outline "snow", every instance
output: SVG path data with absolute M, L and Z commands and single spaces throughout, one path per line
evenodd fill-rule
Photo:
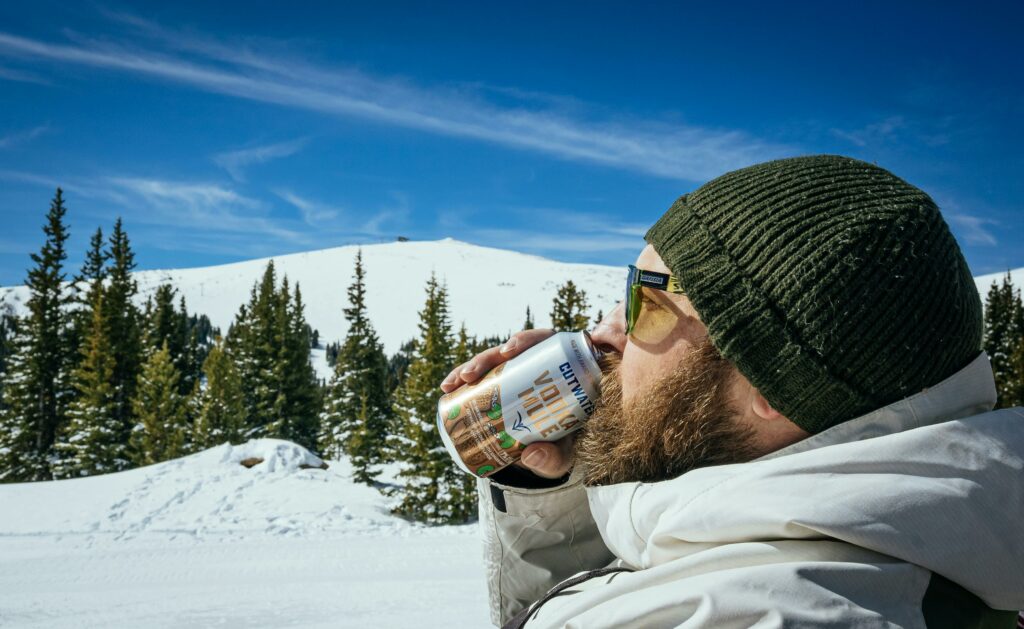
M 353 483 L 348 461 L 328 461 L 328 470 L 320 469 L 321 460 L 299 446 L 282 440 L 263 439 L 236 446 L 225 444 L 183 458 L 120 473 L 71 480 L 0 486 L 0 627 L 173 627 L 190 626 L 383 627 L 410 625 L 430 627 L 488 627 L 483 561 L 477 526 L 426 527 L 389 515 L 389 499 L 373 488 Z M 248 470 L 239 463 L 252 457 L 264 460 Z
M 521 329 L 529 305 L 537 327 L 549 326 L 551 305 L 558 286 L 570 279 L 587 291 L 592 318 L 600 309 L 607 313 L 622 296 L 626 259 L 621 267 L 564 263 L 508 250 L 483 247 L 447 238 L 439 241 L 416 241 L 361 245 L 367 282 L 366 300 L 370 318 L 389 355 L 397 353 L 402 343 L 418 335 L 418 313 L 425 301 L 425 286 L 432 270 L 448 285 L 450 309 L 456 329 L 464 321 L 469 332 L 480 336 L 505 335 Z M 273 257 L 277 272 L 300 284 L 309 324 L 319 331 L 322 345 L 343 339 L 347 328 L 342 311 L 347 305 L 347 288 L 352 280 L 357 245 Z M 171 283 L 184 295 L 189 312 L 205 314 L 225 333 L 241 305 L 247 301 L 253 284 L 262 276 L 269 258 L 211 267 L 137 272 L 140 305 L 163 283 Z M 24 286 L 0 288 L 0 303 L 11 304 L 22 315 L 29 294 Z
M 997 285 L 1001 285 L 1008 271 L 1001 272 L 974 277 L 975 284 L 981 295 L 983 302 L 993 282 L 997 282 Z M 1024 267 L 1012 270 L 1008 270 L 1010 277 L 1012 283 L 1016 289 L 1024 289 Z
M 520 329 L 525 318 L 525 308 L 529 305 L 537 327 L 549 327 L 551 303 L 558 287 L 570 279 L 587 292 L 592 318 L 600 311 L 607 313 L 623 296 L 624 267 L 613 266 L 563 263 L 510 250 L 483 247 L 447 238 L 439 241 L 416 241 L 361 245 L 367 277 L 367 307 L 373 324 L 389 355 L 396 353 L 402 344 L 417 335 L 418 312 L 424 303 L 424 285 L 433 270 L 449 288 L 451 313 L 456 327 L 464 322 L 469 332 L 478 336 L 505 335 Z M 343 340 L 347 327 L 341 310 L 347 305 L 347 288 L 352 280 L 355 255 L 360 246 L 353 245 L 274 257 L 278 273 L 301 285 L 309 324 L 320 331 L 321 344 Z M 247 301 L 251 287 L 262 275 L 269 257 L 219 266 L 187 269 L 138 271 L 135 275 L 140 287 L 138 302 L 143 303 L 163 283 L 171 283 L 184 295 L 190 312 L 206 314 L 225 333 L 241 305 Z M 28 292 L 24 286 L 0 288 L 0 302 L 24 315 Z M 322 350 L 315 350 L 313 359 L 318 375 L 325 380 L 332 374 Z M 974 278 L 983 300 L 993 279 L 1000 281 L 1005 272 Z M 1024 267 L 1011 272 L 1015 286 L 1024 287 Z

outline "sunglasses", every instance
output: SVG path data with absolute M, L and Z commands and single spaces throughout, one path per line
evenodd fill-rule
M 652 307 L 645 310 L 644 322 L 641 322 L 641 305 L 644 299 L 642 292 L 644 287 L 681 295 L 685 293 L 676 276 L 641 269 L 629 264 L 627 279 L 625 304 L 626 334 L 638 337 L 643 341 L 656 342 L 660 339 L 644 333 L 644 331 L 653 331 L 653 327 L 664 332 L 663 328 L 671 329 L 678 318 L 676 314 L 663 306 Z

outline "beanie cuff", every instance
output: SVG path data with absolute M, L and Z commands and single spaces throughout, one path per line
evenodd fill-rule
M 869 397 L 858 391 L 829 370 L 820 356 L 815 356 L 778 309 L 750 279 L 728 254 L 687 201 L 685 194 L 648 230 L 645 237 L 679 281 L 708 331 L 713 344 L 726 359 L 730 360 L 772 406 L 791 421 L 810 433 L 817 433 L 877 406 Z

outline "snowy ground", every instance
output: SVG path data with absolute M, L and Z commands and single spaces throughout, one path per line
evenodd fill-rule
M 481 552 L 476 526 L 427 528 L 389 516 L 386 501 L 376 490 L 351 483 L 347 462 L 329 462 L 330 469 L 298 469 L 301 463 L 317 465 L 320 461 L 296 445 L 276 440 L 261 440 L 234 447 L 226 445 L 170 462 L 117 474 L 70 481 L 0 486 L 0 627 L 398 627 L 489 627 Z M 255 455 L 265 462 L 247 470 L 238 461 Z

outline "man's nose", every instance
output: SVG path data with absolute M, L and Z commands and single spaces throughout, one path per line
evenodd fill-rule
M 612 351 L 621 355 L 624 350 L 626 344 L 624 306 L 624 302 L 619 302 L 610 312 L 606 314 L 598 324 L 590 333 L 592 339 L 598 349 L 605 352 Z

